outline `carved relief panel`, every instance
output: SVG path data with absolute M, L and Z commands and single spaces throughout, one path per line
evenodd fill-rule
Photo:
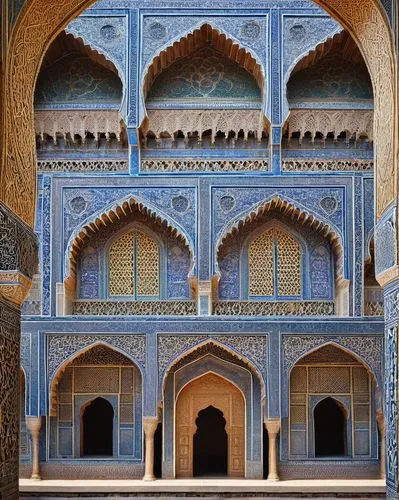
M 245 406 L 244 399 L 240 391 L 231 383 L 214 374 L 210 373 L 186 385 L 178 397 L 175 415 L 176 434 L 175 451 L 175 463 L 176 477 L 193 477 L 193 459 L 194 453 L 193 444 L 194 436 L 197 430 L 196 420 L 200 411 L 211 406 L 221 411 L 226 422 L 225 429 L 227 434 L 228 452 L 228 465 L 227 469 L 229 477 L 245 477 Z

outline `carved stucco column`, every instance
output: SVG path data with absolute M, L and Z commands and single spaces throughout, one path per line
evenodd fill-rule
M 386 451 L 385 438 L 386 440 L 385 424 L 384 415 L 381 409 L 378 409 L 376 415 L 377 423 L 380 436 L 380 475 L 381 479 L 386 479 L 386 456 L 385 458 Z
M 27 427 L 31 435 L 32 447 L 32 470 L 31 479 L 36 480 L 41 480 L 40 467 L 40 434 L 42 426 L 42 417 L 40 416 L 36 417 L 32 416 L 27 416 L 26 421 Z
M 384 410 L 385 423 L 384 428 L 385 434 L 386 480 L 387 490 L 386 499 L 398 499 L 398 430 L 397 426 L 398 398 L 398 336 L 399 314 L 399 280 L 395 280 L 384 287 L 385 338 L 385 371 L 384 375 L 385 385 Z
M 277 448 L 277 439 L 280 429 L 280 419 L 270 419 L 265 421 L 266 428 L 268 433 L 269 443 L 269 469 L 268 480 L 273 481 L 279 481 L 278 471 L 278 467 Z
M 154 436 L 158 423 L 158 417 L 143 417 L 143 425 L 145 437 L 145 474 L 143 478 L 144 481 L 152 481 L 156 479 L 154 473 Z
M 0 401 L 0 498 L 16 498 L 18 494 L 19 450 L 19 427 L 20 423 L 19 412 L 20 337 L 21 305 L 28 293 L 33 275 L 37 270 L 37 238 L 31 229 L 17 218 L 5 205 L 0 202 L 0 392 L 1 396 Z

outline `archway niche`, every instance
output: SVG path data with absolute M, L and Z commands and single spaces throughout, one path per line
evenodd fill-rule
M 315 457 L 320 457 L 343 456 L 347 454 L 347 434 L 346 430 L 347 418 L 345 410 L 339 402 L 333 398 L 329 397 L 318 403 L 314 410 L 315 447 Z
M 223 378 L 213 373 L 208 373 L 191 382 L 183 388 L 177 399 L 175 421 L 176 434 L 175 457 L 176 477 L 192 477 L 195 473 L 199 475 L 212 473 L 221 474 L 226 471 L 228 477 L 243 477 L 245 472 L 245 402 L 242 393 L 235 385 Z M 217 457 L 223 462 L 227 451 L 227 467 L 224 466 L 217 471 L 216 459 L 211 456 Z M 204 437 L 200 435 L 203 430 L 208 438 L 215 441 L 215 449 L 204 443 Z M 204 460 L 206 455 L 215 463 L 204 466 Z M 225 422 L 225 433 L 227 437 L 227 443 L 223 443 L 223 418 Z M 211 435 L 209 431 L 210 421 L 216 424 Z M 198 429 L 202 430 L 196 435 Z
M 292 369 L 290 374 L 289 443 L 289 454 L 292 459 L 312 458 L 325 458 L 336 459 L 343 456 L 358 459 L 369 457 L 378 458 L 376 421 L 372 414 L 375 395 L 375 381 L 367 366 L 351 353 L 335 344 L 330 343 L 319 347 L 298 360 Z
M 81 456 L 113 456 L 113 431 L 114 411 L 111 404 L 105 399 L 100 396 L 91 401 L 83 408 L 81 417 L 82 423 L 81 442 Z
M 226 420 L 220 410 L 211 405 L 200 411 L 195 422 L 197 427 L 193 441 L 193 476 L 226 476 L 228 471 L 228 436 L 225 428 L 226 424 Z

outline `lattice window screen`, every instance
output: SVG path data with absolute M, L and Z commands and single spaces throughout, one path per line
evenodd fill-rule
M 122 236 L 112 244 L 109 253 L 109 295 L 133 295 L 134 291 L 134 232 L 129 232 Z
M 160 257 L 158 244 L 151 238 L 145 234 L 139 231 L 132 231 L 125 234 L 115 241 L 111 247 L 109 253 L 109 294 L 115 296 L 136 296 L 159 297 L 159 261 Z
M 249 246 L 248 252 L 249 274 L 249 295 L 254 296 L 274 296 L 274 230 L 269 230 L 256 238 Z
M 284 296 L 300 297 L 302 293 L 301 264 L 301 251 L 300 246 L 294 238 L 285 232 L 277 228 L 273 228 L 260 235 L 249 245 L 248 252 L 249 280 L 249 296 L 262 296 L 271 297 L 276 294 L 275 283 L 275 274 L 277 269 L 277 295 Z
M 156 242 L 145 234 L 140 232 L 135 232 L 136 242 L 136 254 L 137 276 L 137 294 L 143 296 L 159 296 L 159 248 Z
M 302 287 L 301 284 L 301 253 L 299 244 L 292 236 L 280 230 L 275 230 L 275 238 L 277 242 L 277 258 L 278 280 L 278 294 L 282 296 L 301 296 Z

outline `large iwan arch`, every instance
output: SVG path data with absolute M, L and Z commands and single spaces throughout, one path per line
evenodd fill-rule
M 70 0 L 48 7 L 46 0 L 27 0 L 20 14 L 10 40 L 5 68 L 3 117 L 1 185 L 0 199 L 31 226 L 34 220 L 36 191 L 36 169 L 33 124 L 33 91 L 42 58 L 49 44 L 67 23 L 92 4 L 94 0 Z M 395 197 L 397 153 L 395 151 L 395 138 L 397 134 L 396 97 L 396 60 L 392 34 L 386 14 L 379 0 L 363 0 L 359 3 L 342 0 L 314 0 L 350 32 L 360 48 L 370 72 L 375 94 L 375 147 L 377 162 L 377 205 L 379 216 Z

